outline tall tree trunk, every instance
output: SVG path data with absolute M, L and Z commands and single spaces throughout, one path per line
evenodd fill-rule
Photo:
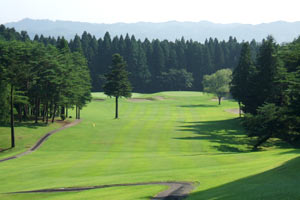
M 66 118 L 68 118 L 68 105 L 66 105 Z
M 50 110 L 50 118 L 52 118 L 53 106 L 53 101 L 51 99 Z
M 271 139 L 272 133 L 270 133 L 268 134 L 267 135 L 263 137 L 258 139 L 257 143 L 254 145 L 253 150 L 256 151 L 260 145 L 267 141 L 270 137 Z
M 76 104 L 76 112 L 75 110 L 76 115 L 76 119 L 78 119 L 78 108 Z
M 36 96 L 35 103 L 35 123 L 38 123 L 38 111 L 39 113 L 38 106 L 38 99 Z
M 46 110 L 46 105 L 44 103 L 43 108 L 43 112 L 42 117 L 43 115 L 42 122 L 45 122 L 45 118 Z
M 38 108 L 37 106 L 38 112 L 38 117 L 41 116 L 40 113 L 40 98 L 38 98 Z
M 221 106 L 221 98 L 223 97 L 218 97 L 219 106 L 220 104 Z
M 78 109 L 78 119 L 80 119 L 80 106 Z
M 52 115 L 52 123 L 54 123 L 55 115 L 57 107 L 56 103 L 54 106 L 54 109 Z
M 238 102 L 239 108 L 239 117 L 241 117 L 241 102 L 240 101 Z
M 63 106 L 61 106 L 61 114 L 65 114 L 65 107 Z
M 34 115 L 34 112 L 33 112 L 33 107 L 30 108 L 30 115 L 32 117 Z M 33 105 L 32 105 L 33 106 Z
M 28 108 L 29 110 L 27 103 L 25 106 L 24 104 L 23 110 L 24 114 L 24 118 L 23 116 L 24 120 L 26 120 L 28 119 L 27 112 L 28 114 Z
M 118 117 L 118 98 L 120 97 L 116 96 L 115 99 L 116 97 L 116 106 L 115 115 L 115 119 L 119 118 Z
M 15 143 L 14 130 L 14 121 L 13 106 L 13 85 L 11 85 L 10 102 L 10 108 L 11 120 L 11 124 L 10 122 L 11 126 L 11 147 L 13 148 L 15 147 Z
M 60 115 L 62 120 L 65 120 L 66 116 L 65 118 L 65 106 L 61 106 L 61 110 Z M 64 117 L 61 116 L 64 115 Z
M 20 124 L 22 121 L 22 107 L 20 103 L 18 108 L 19 112 L 18 110 L 19 119 Z
M 48 124 L 48 118 L 49 120 L 48 115 L 49 117 L 48 112 L 49 108 L 48 107 L 48 100 L 46 103 L 46 124 Z

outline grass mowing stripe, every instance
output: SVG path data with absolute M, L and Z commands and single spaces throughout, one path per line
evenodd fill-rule
M 262 194 L 261 188 L 265 188 L 264 199 L 282 199 L 282 194 L 291 199 L 296 195 L 300 196 L 300 178 L 296 172 L 299 168 L 298 156 L 300 152 L 288 146 L 276 146 L 271 148 L 267 146 L 277 144 L 270 141 L 264 148 L 263 152 L 249 152 L 248 143 L 252 141 L 245 136 L 236 116 L 223 111 L 229 108 L 237 108 L 237 103 L 230 101 L 222 101 L 222 105 L 218 107 L 217 102 L 211 100 L 211 96 L 202 94 L 198 92 L 164 92 L 155 94 L 139 95 L 139 97 L 147 97 L 164 96 L 170 99 L 142 102 L 129 102 L 124 99 L 120 100 L 120 120 L 114 120 L 114 99 L 108 98 L 104 101 L 92 101 L 82 112 L 83 122 L 79 125 L 63 132 L 48 140 L 43 147 L 33 154 L 0 165 L 0 193 L 21 190 L 28 190 L 55 187 L 65 187 L 140 182 L 176 180 L 183 181 L 195 181 L 201 183 L 191 195 L 189 199 L 217 199 L 221 197 L 225 199 L 235 199 L 226 194 L 234 194 L 241 199 L 241 194 L 251 198 L 251 195 Z M 148 189 L 127 188 L 128 199 L 136 199 L 134 194 L 138 191 L 145 199 Z M 111 189 L 109 199 L 119 198 L 118 189 Z M 277 191 L 272 191 L 272 183 L 274 188 L 286 188 L 287 192 L 278 189 L 280 195 L 276 198 Z M 86 193 L 83 199 L 90 199 L 94 198 L 92 194 Z M 65 194 L 63 199 L 73 199 L 69 194 Z M 105 195 L 104 191 L 99 190 L 96 195 Z M 25 131 L 31 133 L 32 129 L 26 127 Z M 278 183 L 279 177 L 284 181 Z M 4 197 L 9 200 L 14 197 Z M 152 191 L 151 195 L 155 195 L 155 191 Z M 26 199 L 26 195 L 19 198 Z M 54 195 L 48 199 L 55 199 Z M 5 126 L 3 130 L 8 130 Z

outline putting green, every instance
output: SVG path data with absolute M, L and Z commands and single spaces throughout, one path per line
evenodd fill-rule
M 300 179 L 299 151 L 276 141 L 268 143 L 276 146 L 272 147 L 265 146 L 262 152 L 250 152 L 252 140 L 246 137 L 237 115 L 226 111 L 237 107 L 236 102 L 229 100 L 223 101 L 221 106 L 211 100 L 213 96 L 195 92 L 164 92 L 153 94 L 135 94 L 135 98 L 151 98 L 151 100 L 132 102 L 121 98 L 119 114 L 121 119 L 114 119 L 114 99 L 107 98 L 101 93 L 94 94 L 96 98 L 104 99 L 104 101 L 92 101 L 82 112 L 81 116 L 83 121 L 74 127 L 69 128 L 51 136 L 38 151 L 20 158 L 0 163 L 0 199 L 96 199 L 102 197 L 101 199 L 149 199 L 166 188 L 163 186 L 141 186 L 99 189 L 91 191 L 55 193 L 47 194 L 2 194 L 10 192 L 51 188 L 88 186 L 108 184 L 129 183 L 157 181 L 184 181 L 200 183 L 187 199 L 293 199 L 300 196 Z M 37 131 L 40 136 L 52 127 L 40 127 L 36 129 L 28 127 L 22 127 L 24 136 Z M 1 127 L 1 134 L 9 134 L 9 127 Z M 13 153 L 0 153 L 2 158 Z

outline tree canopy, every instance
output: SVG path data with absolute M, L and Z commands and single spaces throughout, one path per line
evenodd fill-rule
M 50 116 L 54 122 L 55 116 L 60 115 L 63 119 L 66 117 L 65 112 L 68 108 L 76 107 L 78 112 L 76 117 L 79 118 L 79 111 L 91 98 L 90 89 L 91 91 L 90 75 L 86 61 L 84 57 L 81 53 L 77 52 L 72 53 L 68 46 L 68 42 L 62 38 L 59 41 L 56 46 L 49 44 L 46 47 L 43 43 L 26 40 L 25 42 L 16 40 L 6 41 L 0 40 L 0 94 L 1 98 L 0 102 L 1 106 L 0 110 L 2 122 L 7 122 L 9 114 L 10 116 L 12 143 L 12 147 L 15 147 L 14 136 L 14 117 L 16 112 L 20 122 L 34 118 L 36 123 L 40 120 L 47 124 Z
M 118 118 L 118 101 L 119 97 L 131 97 L 131 93 L 132 89 L 131 85 L 128 79 L 128 74 L 129 74 L 126 70 L 126 63 L 123 58 L 120 54 L 114 54 L 112 57 L 112 64 L 110 67 L 110 72 L 105 75 L 105 84 L 103 85 L 104 93 L 109 96 L 111 97 L 115 97 L 116 101 L 116 107 L 115 118 Z
M 220 106 L 222 97 L 225 97 L 229 92 L 229 83 L 231 82 L 231 78 L 232 72 L 230 69 L 220 69 L 222 70 L 218 70 L 216 73 L 209 75 L 205 75 L 203 79 L 203 83 L 204 91 L 210 93 L 212 93 L 216 95 L 218 99 L 219 104 Z
M 299 68 L 300 58 L 300 38 L 296 39 L 294 42 L 280 46 L 275 43 L 274 38 L 270 37 L 263 41 L 255 61 L 249 61 L 249 51 L 243 57 L 243 52 L 247 52 L 242 50 L 239 63 L 243 64 L 244 68 L 242 68 L 242 65 L 237 67 L 234 72 L 234 78 L 232 82 L 231 89 L 234 98 L 242 102 L 242 108 L 245 113 L 245 117 L 243 123 L 250 137 L 257 137 L 257 141 L 252 148 L 256 149 L 271 138 L 278 138 L 294 145 L 300 143 L 300 112 L 299 108 L 300 96 L 300 72 Z M 238 77 L 245 77 L 243 81 L 239 81 Z M 252 67 L 251 63 L 255 63 Z M 246 68 L 248 70 L 240 70 Z M 242 88 L 245 88 L 244 93 Z

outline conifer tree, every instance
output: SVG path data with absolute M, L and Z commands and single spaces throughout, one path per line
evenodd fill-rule
M 267 101 L 271 102 L 273 97 L 274 91 L 274 83 L 280 64 L 279 59 L 277 55 L 278 48 L 272 36 L 268 36 L 266 40 L 264 40 L 259 50 L 257 57 L 256 65 L 257 73 L 253 77 L 252 81 L 255 85 L 255 95 L 250 96 L 254 99 L 248 102 L 251 107 L 249 111 L 251 113 L 256 113 L 256 109 L 261 106 Z
M 251 95 L 253 94 L 253 86 L 251 89 L 252 82 L 251 84 L 251 79 L 253 75 L 254 71 L 253 73 L 254 67 L 251 58 L 250 46 L 248 42 L 245 42 L 242 47 L 241 53 L 237 67 L 233 71 L 231 84 L 230 91 L 233 97 L 233 98 L 237 100 L 239 105 L 239 113 L 241 117 L 241 103 L 243 103 L 247 105 L 248 101 L 248 99 L 251 99 Z M 247 112 L 247 106 L 245 111 L 243 112 Z
M 126 70 L 126 63 L 123 59 L 123 57 L 118 54 L 114 54 L 112 57 L 112 65 L 110 68 L 110 72 L 105 75 L 106 81 L 103 87 L 104 91 L 105 94 L 111 97 L 115 97 L 116 104 L 115 117 L 117 120 L 118 116 L 118 99 L 121 97 L 127 97 L 125 98 L 131 97 L 131 92 L 132 90 L 131 85 L 128 79 L 128 73 Z

